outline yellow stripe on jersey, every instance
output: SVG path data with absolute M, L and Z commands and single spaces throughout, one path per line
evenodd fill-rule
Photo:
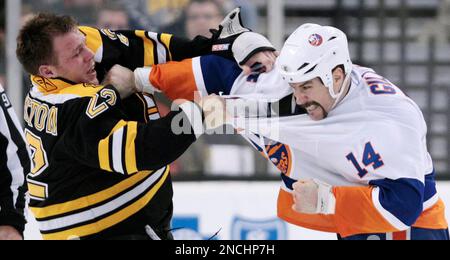
M 150 66 L 154 65 L 154 48 L 156 48 L 151 40 L 146 37 L 146 32 L 137 30 L 138 31 L 135 31 L 136 36 L 140 37 L 143 41 L 144 45 L 144 66 Z
M 138 123 L 133 121 L 128 122 L 121 120 L 113 129 L 110 134 L 99 142 L 98 149 L 98 153 L 100 168 L 107 171 L 114 172 L 111 168 L 111 162 L 110 160 L 112 152 L 110 148 L 111 139 L 115 132 L 122 128 L 127 127 L 127 133 L 125 146 L 125 157 L 126 173 L 130 175 L 134 173 L 138 172 L 136 158 L 136 154 L 135 141 L 137 134 L 137 127 Z
M 110 136 L 115 132 L 121 128 L 127 125 L 128 123 L 126 121 L 122 120 L 120 121 L 118 121 L 120 122 L 116 124 L 116 125 L 112 130 L 109 136 Z
M 172 59 L 172 55 L 170 51 L 170 44 L 172 37 L 172 35 L 168 34 L 161 34 L 161 40 L 162 42 L 166 47 L 169 52 L 169 57 L 171 61 Z
M 148 109 L 148 114 L 150 115 L 155 114 L 159 112 L 157 107 L 152 108 Z
M 130 122 L 128 125 L 126 141 L 125 158 L 126 162 L 126 166 L 128 174 L 130 174 L 138 172 L 137 166 L 135 142 L 137 134 L 137 122 Z
M 112 215 L 102 219 L 94 223 L 82 226 L 68 230 L 60 232 L 49 234 L 43 234 L 43 239 L 48 240 L 66 240 L 74 237 L 78 237 L 80 238 L 95 234 L 105 230 L 125 220 L 138 212 L 146 206 L 150 202 L 157 192 L 165 182 L 169 174 L 169 168 L 168 166 L 165 172 L 158 183 L 147 193 L 141 198 L 137 201 L 118 212 Z
M 47 192 L 48 190 L 46 185 L 41 185 L 37 183 L 29 181 L 28 182 L 28 186 L 29 194 L 33 197 L 40 199 L 46 199 L 47 197 Z
M 110 172 L 112 172 L 112 170 L 110 165 L 109 142 L 109 138 L 104 138 L 106 139 L 101 140 L 99 144 L 98 151 L 99 160 L 100 168 L 103 170 Z
M 112 187 L 97 193 L 87 196 L 71 201 L 59 204 L 57 204 L 41 208 L 34 207 L 30 207 L 31 210 L 36 218 L 39 219 L 47 218 L 69 213 L 78 210 L 100 203 L 107 200 L 132 187 L 152 174 L 154 172 L 146 171 L 131 176 L 123 181 Z
M 100 32 L 96 29 L 91 27 L 81 26 L 80 25 L 79 29 L 86 37 L 86 44 L 89 49 L 95 53 L 97 53 L 97 52 L 102 45 L 103 44 Z
M 79 85 L 74 85 L 68 88 L 65 88 L 59 91 L 57 94 L 67 94 L 76 95 L 82 97 L 90 97 L 94 96 L 105 87 L 101 86 L 88 84 L 77 84 Z
M 147 107 L 148 105 L 144 97 L 140 95 L 136 95 L 142 103 L 143 105 L 143 107 Z M 148 123 L 148 115 L 147 111 L 143 111 L 143 118 L 145 119 L 145 123 Z
M 30 78 L 34 86 L 36 86 L 39 92 L 45 96 L 53 94 L 70 95 L 74 95 L 82 97 L 91 97 L 96 95 L 100 90 L 104 89 L 104 86 L 95 85 L 86 83 L 80 84 L 76 84 L 74 85 L 70 83 L 60 79 L 49 79 L 38 76 L 32 75 Z

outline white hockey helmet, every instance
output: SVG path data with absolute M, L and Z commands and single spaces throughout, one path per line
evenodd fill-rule
M 350 57 L 347 37 L 342 31 L 336 28 L 328 26 L 322 26 L 315 24 L 305 24 L 301 26 L 289 37 L 284 46 L 277 61 L 277 66 L 284 80 L 289 83 L 300 83 L 309 81 L 315 78 L 320 78 L 329 91 L 333 98 L 337 98 L 343 93 L 334 93 L 332 71 L 337 67 L 341 65 L 343 66 L 348 79 L 351 74 L 353 66 Z

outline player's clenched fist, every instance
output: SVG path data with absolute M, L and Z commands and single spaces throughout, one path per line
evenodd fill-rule
M 293 186 L 293 197 L 294 201 L 293 210 L 303 214 L 334 214 L 335 210 L 335 198 L 330 185 L 321 182 L 317 180 L 308 180 L 304 181 L 300 181 L 296 182 Z
M 134 72 L 125 67 L 118 65 L 114 65 L 111 69 L 107 74 L 102 84 L 105 85 L 110 85 L 114 86 L 119 93 L 122 99 L 126 98 L 139 91 L 136 88 Z
M 204 113 L 205 117 L 205 123 L 206 129 L 214 129 L 226 124 L 227 116 L 225 100 L 219 96 L 215 95 L 212 95 L 207 97 L 203 97 L 200 102 L 198 102 L 202 109 Z

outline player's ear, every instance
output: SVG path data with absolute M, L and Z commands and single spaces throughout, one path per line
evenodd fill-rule
M 338 93 L 343 85 L 345 78 L 345 74 L 344 69 L 340 66 L 333 70 L 333 86 L 335 93 Z
M 47 78 L 54 78 L 58 77 L 58 75 L 54 66 L 50 65 L 41 65 L 39 68 L 39 76 L 41 76 Z
M 335 84 L 343 82 L 345 78 L 345 73 L 342 67 L 340 66 L 335 69 L 334 68 L 333 75 L 333 80 Z

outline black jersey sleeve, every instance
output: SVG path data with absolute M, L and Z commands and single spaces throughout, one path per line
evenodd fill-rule
M 99 91 L 96 96 L 75 100 L 68 103 L 67 113 L 78 116 L 62 137 L 63 146 L 77 161 L 90 167 L 100 168 L 105 171 L 128 175 L 147 170 L 156 170 L 175 161 L 178 157 L 182 155 L 201 133 L 203 117 L 200 108 L 193 103 L 185 103 L 182 110 L 171 112 L 165 117 L 145 123 L 129 120 L 124 112 L 121 101 L 117 92 L 111 85 Z

